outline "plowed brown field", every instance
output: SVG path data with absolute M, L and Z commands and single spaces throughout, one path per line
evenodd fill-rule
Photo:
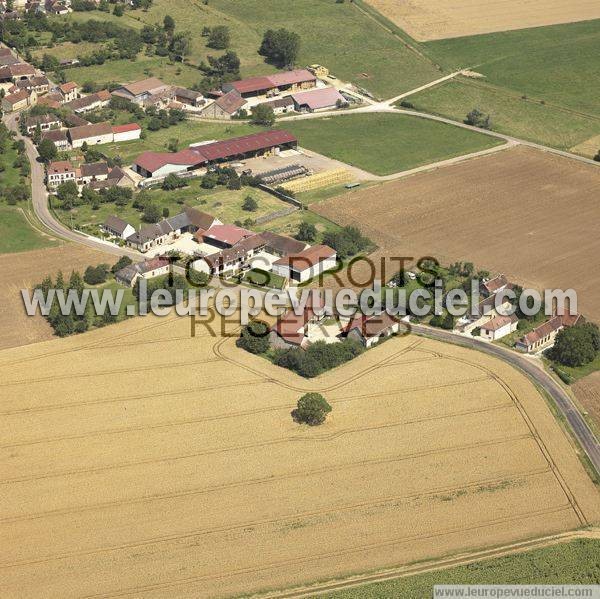
M 27 317 L 23 305 L 20 290 L 29 288 L 43 279 L 47 275 L 55 276 L 58 270 L 62 270 L 67 278 L 73 269 L 82 272 L 90 264 L 94 265 L 104 262 L 112 264 L 116 261 L 116 257 L 76 244 L 66 244 L 59 247 L 49 248 L 27 252 L 0 255 L 0 269 L 3 274 L 4 280 L 0 293 L 0 349 L 33 343 L 53 338 L 52 329 L 41 316 Z
M 475 352 L 414 337 L 396 338 L 318 379 L 307 381 L 236 348 L 232 338 L 190 337 L 188 319 L 136 319 L 80 336 L 0 351 L 2 443 L 1 453 L 0 580 L 3 597 L 215 597 L 294 585 L 573 529 L 600 519 L 598 495 L 541 396 L 526 378 L 503 363 Z M 301 393 L 321 389 L 334 408 L 325 425 L 313 428 L 296 425 L 289 415 Z
M 469 0 L 411 0 L 407 2 L 402 0 L 365 0 L 372 6 L 418 41 L 424 41 L 465 36 L 588 20 L 600 18 L 600 4 L 595 0 L 531 0 L 524 2 L 517 0 L 505 0 L 501 2 L 485 2 Z
M 357 225 L 382 248 L 373 257 L 377 262 L 381 256 L 435 256 L 445 265 L 457 260 L 474 262 L 477 267 L 505 273 L 517 283 L 539 289 L 551 288 L 574 289 L 578 292 L 579 310 L 594 320 L 600 320 L 600 260 L 600 238 L 598 234 L 600 185 L 600 168 L 539 151 L 520 147 L 366 189 L 361 192 L 342 195 L 310 208 L 343 224 Z M 365 280 L 366 267 L 356 266 L 356 278 Z

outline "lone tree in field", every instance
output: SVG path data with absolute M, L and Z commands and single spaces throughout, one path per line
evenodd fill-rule
M 269 339 L 269 328 L 266 323 L 259 321 L 252 321 L 242 329 L 241 335 L 237 342 L 237 346 L 251 353 L 258 354 L 264 353 L 270 348 Z
M 491 128 L 491 119 L 490 115 L 483 115 L 485 114 L 476 108 L 468 113 L 464 123 L 468 125 L 485 129 L 490 130 Z
M 293 66 L 297 58 L 300 47 L 300 37 L 297 33 L 289 31 L 283 28 L 276 30 L 266 30 L 263 40 L 259 50 L 259 54 L 266 57 L 268 61 L 273 63 L 281 68 L 287 68 Z
M 331 407 L 322 395 L 318 393 L 307 393 L 298 400 L 297 407 L 292 413 L 294 420 L 300 423 L 304 423 L 313 426 L 319 425 L 325 422 L 327 414 L 332 411 Z
M 254 212 L 258 209 L 258 202 L 251 196 L 247 196 L 244 201 L 242 205 L 242 209 L 245 211 Z
M 208 35 L 208 39 L 207 46 L 214 49 L 225 49 L 229 47 L 230 43 L 230 34 L 229 27 L 221 25 L 219 26 L 213 27 Z

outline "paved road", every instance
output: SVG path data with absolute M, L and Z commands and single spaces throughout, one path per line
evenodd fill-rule
M 12 114 L 6 116 L 4 120 L 9 128 L 17 132 L 17 138 L 25 141 L 27 155 L 31 166 L 32 196 L 32 203 L 34 212 L 41 223 L 54 234 L 60 238 L 82 244 L 95 249 L 118 256 L 127 255 L 139 261 L 143 257 L 139 252 L 126 248 L 120 248 L 80 234 L 73 231 L 57 220 L 49 209 L 48 196 L 44 182 L 45 176 L 43 164 L 38 161 L 38 153 L 33 143 L 28 137 L 24 137 L 20 134 L 16 120 L 16 115 Z
M 600 445 L 594 434 L 573 402 L 570 396 L 554 378 L 529 358 L 503 347 L 462 336 L 446 331 L 418 325 L 411 325 L 413 332 L 420 335 L 474 349 L 487 353 L 501 359 L 524 372 L 544 389 L 552 398 L 562 414 L 566 419 L 579 442 L 585 451 L 596 470 L 600 475 Z

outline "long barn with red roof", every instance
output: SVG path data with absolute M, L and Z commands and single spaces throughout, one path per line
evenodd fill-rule
M 289 132 L 282 130 L 271 130 L 231 139 L 196 146 L 177 152 L 144 152 L 134 162 L 132 168 L 142 176 L 158 178 L 172 173 L 195 170 L 208 165 L 237 160 L 241 160 L 275 153 L 280 150 L 297 148 L 297 138 Z

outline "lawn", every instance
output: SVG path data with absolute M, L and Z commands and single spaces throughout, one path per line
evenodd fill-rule
M 0 254 L 21 252 L 49 247 L 55 245 L 50 239 L 44 236 L 31 227 L 24 215 L 18 207 L 0 205 Z
M 132 141 L 107 144 L 102 145 L 99 149 L 108 156 L 120 156 L 126 163 L 130 163 L 140 154 L 145 151 L 153 151 L 158 152 L 167 151 L 167 145 L 171 139 L 178 139 L 180 149 L 186 148 L 189 144 L 203 141 L 218 140 L 241 136 L 261 131 L 261 128 L 242 122 L 234 122 L 230 124 L 193 121 L 188 120 L 168 128 L 155 131 L 146 131 L 146 138 Z
M 486 560 L 466 565 L 388 581 L 361 586 L 320 596 L 331 599 L 390 599 L 398 597 L 405 599 L 420 599 L 433 596 L 433 586 L 440 584 L 600 584 L 600 565 L 598 561 L 598 553 L 600 549 L 600 541 L 584 539 L 500 558 Z
M 300 145 L 378 175 L 386 175 L 489 148 L 504 143 L 499 140 L 453 126 L 404 115 L 382 114 L 361 114 L 292 122 L 286 122 L 286 128 L 298 137 Z
M 161 23 L 165 15 L 169 14 L 175 19 L 178 30 L 192 32 L 192 48 L 188 61 L 196 66 L 209 55 L 218 55 L 223 53 L 206 47 L 206 38 L 201 35 L 203 27 L 223 24 L 229 26 L 231 33 L 231 47 L 240 57 L 243 77 L 274 72 L 274 67 L 265 63 L 258 51 L 265 29 L 282 27 L 282 15 L 285 15 L 285 27 L 300 34 L 302 42 L 300 54 L 296 62 L 301 66 L 317 62 L 325 65 L 340 78 L 351 81 L 382 97 L 389 97 L 414 88 L 438 77 L 441 73 L 430 61 L 408 48 L 396 37 L 349 2 L 337 3 L 330 0 L 304 0 L 300 3 L 289 0 L 212 0 L 206 4 L 197 0 L 155 0 L 149 11 L 127 11 L 120 19 L 110 14 L 97 11 L 72 14 L 73 19 L 109 19 L 125 26 L 140 27 L 144 24 Z M 195 69 L 179 65 L 182 73 L 176 74 L 177 67 L 158 57 L 146 57 L 141 54 L 136 61 L 112 61 L 104 65 L 73 69 L 72 76 L 76 81 L 129 81 L 147 76 L 147 70 L 171 83 L 190 85 L 199 81 L 202 75 Z
M 420 110 L 462 121 L 473 108 L 478 108 L 485 113 L 491 115 L 493 130 L 525 139 L 566 150 L 600 133 L 600 119 L 578 114 L 546 104 L 522 99 L 519 94 L 490 86 L 488 83 L 475 82 L 465 78 L 460 78 L 412 96 L 409 100 Z

